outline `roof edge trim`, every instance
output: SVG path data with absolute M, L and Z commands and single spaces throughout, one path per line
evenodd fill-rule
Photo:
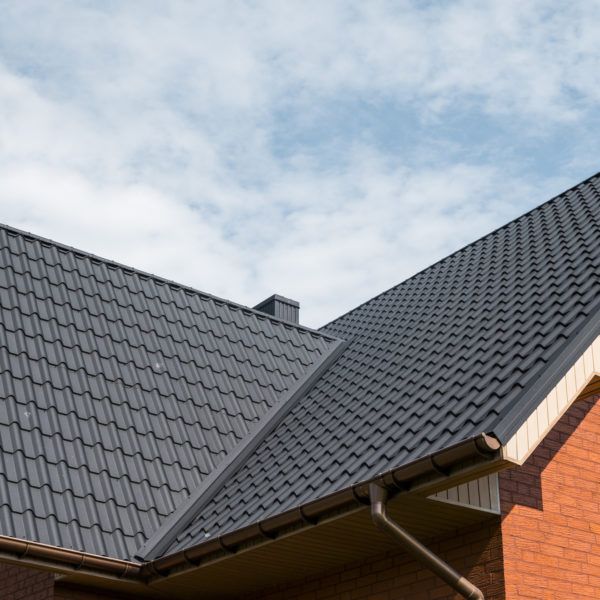
M 248 306 L 200 290 L 191 286 L 179 283 L 173 280 L 106 258 L 56 241 L 37 234 L 16 228 L 0 222 L 0 228 L 10 233 L 22 236 L 31 240 L 50 245 L 62 250 L 71 252 L 81 257 L 100 262 L 108 266 L 118 268 L 130 273 L 153 280 L 160 284 L 170 286 L 188 293 L 192 293 L 209 300 L 222 303 L 239 310 L 244 311 L 259 317 L 302 330 L 320 337 L 334 341 L 336 338 L 317 329 L 282 319 Z
M 546 436 L 557 424 L 576 401 L 580 399 L 598 395 L 600 376 L 600 335 L 594 341 L 577 360 L 546 397 L 537 405 L 523 424 L 503 447 L 504 457 L 520 465 L 524 464 Z
M 482 433 L 400 466 L 388 470 L 371 479 L 360 482 L 299 506 L 271 516 L 241 529 L 234 530 L 191 547 L 145 562 L 141 575 L 147 581 L 168 577 L 177 572 L 201 567 L 208 563 L 235 555 L 239 548 L 245 549 L 277 540 L 279 536 L 286 537 L 326 520 L 333 519 L 363 508 L 369 504 L 368 485 L 374 482 L 381 484 L 393 493 L 420 493 L 425 489 L 444 485 L 449 478 L 479 476 L 481 472 L 490 473 L 505 468 L 508 464 L 501 455 L 501 445 L 493 436 Z
M 500 418 L 498 424 L 494 427 L 493 434 L 503 445 L 507 444 L 512 437 L 527 420 L 537 407 L 556 386 L 578 359 L 600 334 L 600 296 L 590 305 L 590 315 L 580 327 L 575 331 L 561 348 L 555 352 L 548 365 L 522 392 L 520 401 L 513 406 L 508 408 Z
M 144 561 L 155 559 L 165 552 L 175 539 L 194 517 L 216 494 L 222 486 L 245 462 L 249 456 L 286 416 L 300 398 L 310 389 L 346 348 L 348 344 L 345 340 L 336 340 L 329 353 L 318 362 L 313 363 L 302 379 L 284 393 L 283 397 L 261 418 L 254 429 L 233 449 L 190 495 L 161 525 L 136 553 L 135 558 Z

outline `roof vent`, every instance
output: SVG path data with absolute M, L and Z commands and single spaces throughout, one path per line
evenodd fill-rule
M 299 309 L 300 305 L 297 301 L 289 299 L 279 295 L 275 294 L 256 305 L 254 308 L 262 312 L 290 322 L 298 324 L 299 322 Z

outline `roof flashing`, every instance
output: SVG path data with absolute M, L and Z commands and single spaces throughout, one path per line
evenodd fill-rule
M 268 411 L 263 416 L 253 431 L 242 440 L 172 514 L 164 520 L 162 524 L 151 537 L 137 552 L 135 557 L 140 560 L 150 560 L 161 556 L 176 539 L 181 532 L 202 509 L 218 492 L 220 488 L 244 463 L 248 457 L 266 437 L 286 416 L 300 397 L 309 391 L 326 369 L 333 363 L 346 347 L 346 342 L 338 340 L 321 360 L 312 365 L 301 380 L 285 392 L 278 402 Z

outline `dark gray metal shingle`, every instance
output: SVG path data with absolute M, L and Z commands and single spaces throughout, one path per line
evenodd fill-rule
M 331 336 L 292 326 L 249 309 L 73 250 L 7 227 L 0 227 L 0 534 L 129 559 L 160 524 L 218 464 L 289 387 L 297 383 L 312 364 L 320 362 L 335 342 Z
M 275 430 L 179 536 L 166 554 L 206 541 L 206 536 L 221 535 L 339 490 L 483 432 L 493 432 L 504 442 L 564 373 L 560 371 L 600 330 L 600 176 L 595 176 L 333 321 L 322 331 L 350 342 L 345 352 Z

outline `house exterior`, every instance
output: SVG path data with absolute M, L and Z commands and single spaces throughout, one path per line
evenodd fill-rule
M 474 598 L 503 599 L 600 598 L 600 175 L 596 175 L 315 331 L 298 324 L 299 304 L 277 295 L 251 309 L 5 226 L 0 230 L 0 599 L 79 600 L 109 598 L 350 600 Z

